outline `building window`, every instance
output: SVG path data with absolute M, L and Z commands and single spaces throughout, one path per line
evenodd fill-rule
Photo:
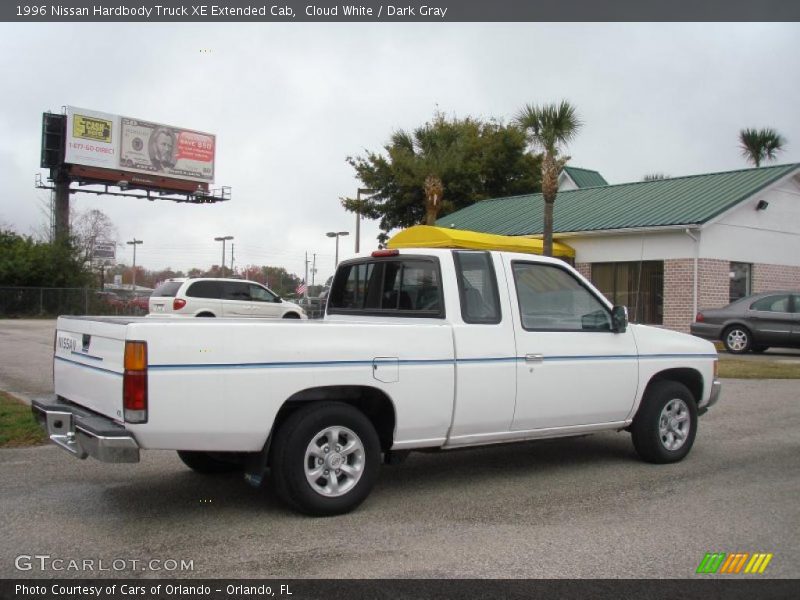
M 624 305 L 628 307 L 630 317 L 633 322 L 648 324 L 663 324 L 663 276 L 664 266 L 663 261 L 632 261 L 634 262 L 592 263 L 592 283 L 615 305 Z
M 731 262 L 730 267 L 729 302 L 733 302 L 743 297 L 748 296 L 752 293 L 751 283 L 752 279 L 751 277 L 752 265 L 748 263 Z

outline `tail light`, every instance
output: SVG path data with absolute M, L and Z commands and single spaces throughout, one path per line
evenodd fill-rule
M 704 316 L 702 312 L 698 312 L 695 319 L 696 322 L 700 323 L 704 322 Z
M 124 360 L 123 395 L 124 420 L 128 423 L 146 423 L 148 419 L 147 352 L 147 342 L 133 341 L 126 341 L 125 345 Z
M 173 310 L 177 311 L 181 309 L 186 306 L 186 299 L 176 298 L 173 301 Z

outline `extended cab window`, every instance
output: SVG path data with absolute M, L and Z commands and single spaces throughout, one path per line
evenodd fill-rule
M 492 263 L 491 256 L 488 252 L 472 251 L 455 251 L 454 255 L 458 280 L 462 317 L 466 323 L 474 324 L 496 324 L 500 322 L 501 316 L 496 278 Z
M 562 331 L 611 331 L 611 320 L 609 312 L 605 306 L 569 272 L 556 266 L 535 263 L 513 262 L 512 265 L 523 328 L 527 330 Z
M 444 317 L 439 264 L 435 259 L 398 257 L 398 258 L 359 262 L 340 266 L 331 290 L 328 306 L 329 313 L 348 314 L 394 314 L 398 316 L 431 317 Z

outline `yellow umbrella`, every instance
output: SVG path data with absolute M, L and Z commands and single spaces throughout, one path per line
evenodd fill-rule
M 404 230 L 392 237 L 387 244 L 388 248 L 453 248 L 487 250 L 502 250 L 516 252 L 529 253 L 541 255 L 543 251 L 543 241 L 539 239 L 488 234 L 471 231 L 445 228 L 422 225 L 417 225 Z M 553 255 L 557 257 L 575 258 L 575 250 L 564 243 L 553 242 Z

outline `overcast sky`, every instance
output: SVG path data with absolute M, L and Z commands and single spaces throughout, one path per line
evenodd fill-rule
M 674 176 L 746 168 L 736 140 L 741 127 L 775 127 L 789 142 L 778 163 L 800 162 L 800 24 L 185 24 L 4 24 L 0 25 L 0 69 L 4 92 L 0 98 L 0 173 L 4 185 L 0 224 L 27 234 L 42 229 L 49 192 L 33 188 L 39 162 L 42 112 L 69 105 L 210 132 L 217 135 L 216 184 L 232 186 L 232 202 L 197 206 L 74 193 L 71 203 L 80 210 L 100 208 L 118 227 L 120 243 L 135 237 L 144 241 L 137 251 L 137 263 L 152 268 L 185 269 L 219 264 L 221 248 L 214 236 L 234 235 L 236 264 L 280 265 L 302 276 L 305 252 L 317 254 L 317 283 L 332 273 L 335 243 L 324 232 L 348 230 L 352 237 L 342 239 L 340 258 L 353 254 L 354 216 L 341 208 L 338 197 L 354 194 L 359 185 L 345 157 L 382 148 L 394 129 L 411 129 L 429 119 L 437 107 L 449 115 L 510 119 L 523 104 L 569 99 L 586 124 L 570 148 L 571 165 L 599 170 L 611 184 L 639 180 L 647 173 L 659 172 Z M 377 223 L 363 223 L 362 250 L 376 247 Z M 122 246 L 117 259 L 131 263 L 131 246 Z

